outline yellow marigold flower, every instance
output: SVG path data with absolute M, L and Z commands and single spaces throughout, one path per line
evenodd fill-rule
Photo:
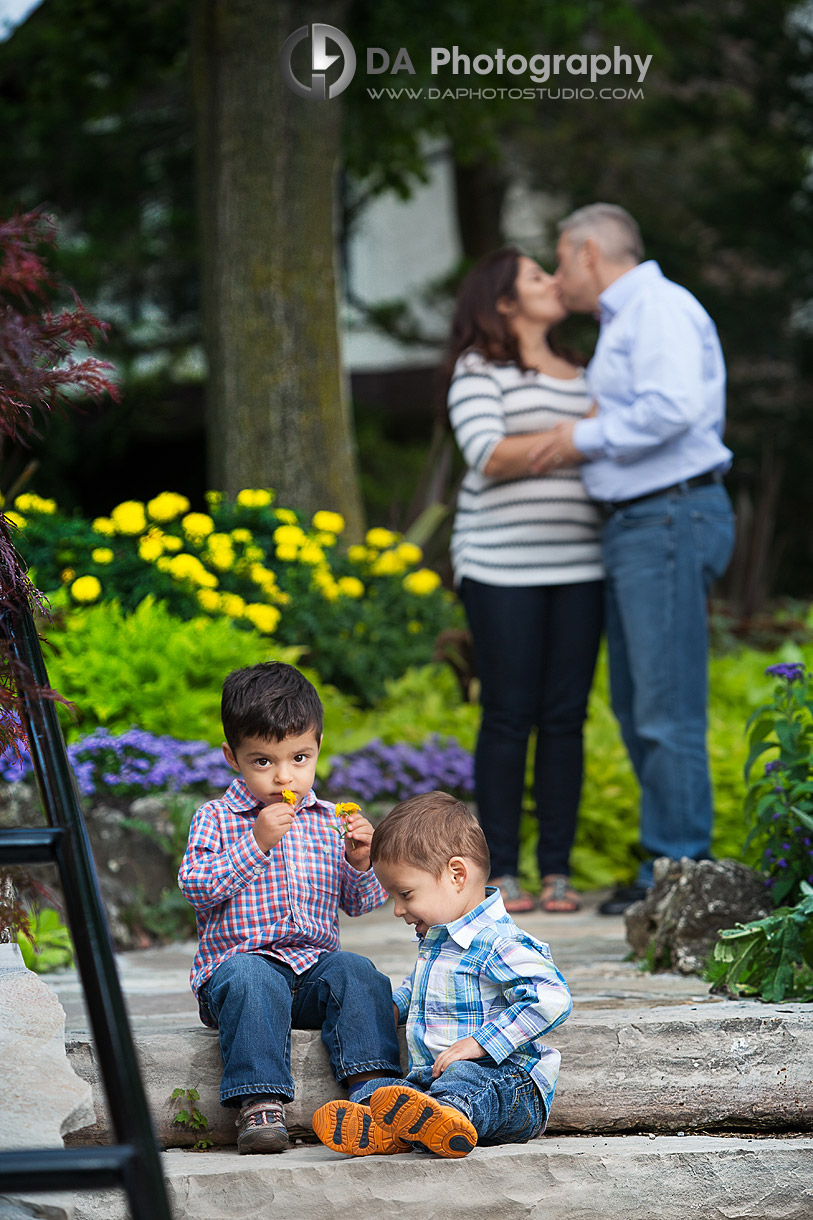
M 145 537 L 140 540 L 138 549 L 139 557 L 146 562 L 153 562 L 159 558 L 163 553 L 163 547 L 162 542 L 155 538 Z
M 324 531 L 320 531 L 313 536 L 312 541 L 318 545 L 324 547 L 335 546 L 338 537 L 333 533 Z
M 178 493 L 168 492 L 162 492 L 147 503 L 147 513 L 152 519 L 163 523 L 171 521 L 189 511 L 190 505 L 188 498 Z
M 297 515 L 293 510 L 282 508 L 275 509 L 275 517 L 283 524 L 289 524 L 291 525 L 298 524 L 298 519 Z
M 214 531 L 214 523 L 211 517 L 204 513 L 192 512 L 182 518 L 181 525 L 188 538 L 195 541 L 201 541 Z
M 280 545 L 293 545 L 297 546 L 302 545 L 307 542 L 307 537 L 303 530 L 297 525 L 291 524 L 284 524 L 276 528 L 273 535 L 274 542 Z
M 215 588 L 218 583 L 217 578 L 205 568 L 198 558 L 186 553 L 180 553 L 168 561 L 167 569 L 175 579 L 184 580 L 202 587 Z
M 274 572 L 264 567 L 260 562 L 250 564 L 249 573 L 252 580 L 261 587 L 268 585 L 274 585 L 276 582 L 276 576 Z
M 230 537 L 222 533 L 212 533 L 208 539 L 207 548 L 208 555 L 214 566 L 223 571 L 230 570 L 234 563 L 235 556 Z
M 423 557 L 423 553 L 420 547 L 415 544 L 408 542 L 402 542 L 396 547 L 396 552 L 403 560 L 407 566 L 414 566 L 420 562 Z
M 164 548 L 167 551 L 175 553 L 182 549 L 183 543 L 181 539 L 173 535 L 163 535 L 161 540 Z
M 251 542 L 253 537 L 251 531 L 245 528 L 238 528 L 231 531 L 231 539 L 235 542 L 245 544 Z
M 301 562 L 314 564 L 319 563 L 324 563 L 325 553 L 320 546 L 317 546 L 315 542 L 306 542 L 304 546 L 300 549 L 299 556 Z
M 250 508 L 261 508 L 269 506 L 272 502 L 273 498 L 273 493 L 268 489 L 243 489 L 236 495 L 236 504 L 241 507 Z
M 204 493 L 204 497 L 211 511 L 216 510 L 222 504 L 224 497 L 223 492 L 216 490 L 209 490 Z
M 370 553 L 366 547 L 358 544 L 354 544 L 349 547 L 347 553 L 349 560 L 353 563 L 361 564 L 365 562 L 371 557 Z
M 277 605 L 284 606 L 289 605 L 291 601 L 291 597 L 289 594 L 277 589 L 271 591 L 269 595 Z
M 265 634 L 272 634 L 279 622 L 281 616 L 279 611 L 274 607 L 259 603 L 248 603 L 243 612 L 243 617 L 250 621 L 258 630 Z
M 402 583 L 406 591 L 421 596 L 425 596 L 433 592 L 441 583 L 441 578 L 434 570 L 423 568 L 415 572 L 408 574 L 404 579 Z
M 221 594 L 219 600 L 220 608 L 222 612 L 230 617 L 241 617 L 245 610 L 246 604 L 243 598 L 236 594 L 227 592 Z
M 114 552 L 108 548 L 95 548 L 91 553 L 91 558 L 96 564 L 105 565 L 111 563 L 114 558 Z
M 391 531 L 380 527 L 369 529 L 365 537 L 365 541 L 368 546 L 383 550 L 393 545 L 399 537 Z
M 26 518 L 19 513 L 12 511 L 5 513 L 6 520 L 10 522 L 20 529 L 24 529 L 27 523 Z
M 93 531 L 106 536 L 111 536 L 116 533 L 116 528 L 112 520 L 106 517 L 100 517 L 93 520 L 92 525 Z
M 72 583 L 70 591 L 72 596 L 77 602 L 85 604 L 97 601 L 102 591 L 102 586 L 99 580 L 95 576 L 87 575 L 78 578 Z
M 15 503 L 15 507 L 23 512 L 31 512 L 43 514 L 52 514 L 56 512 L 57 506 L 55 500 L 43 499 L 35 493 L 23 493 L 16 498 Z
M 116 532 L 125 535 L 132 536 L 140 534 L 145 530 L 147 523 L 144 504 L 137 501 L 125 501 L 115 507 L 111 513 L 111 518 Z
M 289 544 L 277 545 L 276 552 L 277 558 L 283 561 L 292 561 L 296 560 L 299 552 L 297 546 Z
M 415 620 L 412 620 L 407 623 L 407 631 L 411 634 L 419 634 L 423 629 L 421 623 Z
M 165 555 L 157 559 L 155 566 L 160 572 L 171 572 L 173 560 Z
M 68 583 L 75 579 L 76 573 L 74 568 L 67 567 L 60 572 L 60 580 L 64 583 Z
M 400 575 L 405 569 L 406 565 L 403 560 L 395 550 L 389 550 L 381 553 L 372 566 L 371 570 L 373 575 L 379 576 L 394 575 Z
M 314 528 L 319 531 L 323 531 L 337 535 L 343 532 L 345 525 L 345 520 L 339 513 L 326 510 L 320 510 L 315 513 L 312 519 L 312 523 Z
M 325 600 L 331 602 L 335 602 L 341 594 L 337 584 L 332 581 L 320 585 L 320 591 Z
M 296 804 L 297 800 L 296 794 L 291 789 L 283 789 L 282 794 L 281 793 L 284 802 L 292 806 Z
M 198 601 L 202 608 L 208 612 L 213 613 L 219 609 L 220 599 L 220 595 L 213 590 L 204 588 L 199 590 L 196 596 Z
M 354 599 L 358 599 L 363 597 L 365 589 L 363 582 L 359 578 L 348 576 L 339 578 L 337 583 L 341 593 Z
M 264 559 L 265 556 L 262 548 L 258 546 L 247 546 L 244 553 L 244 558 L 251 563 L 260 562 Z

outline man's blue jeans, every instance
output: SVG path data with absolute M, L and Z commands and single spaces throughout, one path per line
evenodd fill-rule
M 453 1106 L 465 1114 L 477 1131 L 479 1144 L 524 1143 L 541 1134 L 545 1128 L 547 1116 L 542 1096 L 528 1073 L 508 1062 L 498 1064 L 487 1056 L 477 1060 L 458 1060 L 449 1065 L 437 1080 L 432 1080 L 432 1067 L 416 1068 L 408 1074 L 404 1083 L 434 1097 L 440 1104 Z
M 300 974 L 268 955 L 239 952 L 225 960 L 201 988 L 200 997 L 218 1027 L 224 1068 L 220 1095 L 221 1105 L 237 1106 L 245 1095 L 273 1094 L 290 1101 L 294 1096 L 294 1083 L 290 1069 L 290 1028 L 320 1029 L 336 1081 L 368 1071 L 378 1071 L 397 1078 L 401 1077 L 400 1053 L 394 1021 L 391 982 L 364 957 L 344 951 L 322 953 L 315 964 Z
M 704 858 L 709 854 L 713 814 L 706 744 L 707 714 L 707 597 L 711 583 L 725 572 L 734 543 L 734 517 L 726 490 L 720 485 L 712 484 L 648 498 L 613 514 L 604 525 L 602 539 L 606 576 L 606 616 L 612 705 L 641 788 L 640 823 L 641 846 L 649 856 Z M 652 884 L 652 859 L 640 865 L 638 884 Z

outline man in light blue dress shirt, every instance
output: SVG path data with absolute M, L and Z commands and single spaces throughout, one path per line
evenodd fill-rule
M 640 836 L 645 854 L 634 886 L 619 889 L 601 909 L 608 914 L 620 913 L 652 885 L 652 858 L 706 858 L 710 849 L 713 809 L 706 745 L 707 671 L 707 596 L 711 583 L 725 572 L 734 543 L 734 518 L 721 478 L 732 458 L 722 439 L 725 409 L 725 365 L 714 322 L 690 292 L 665 278 L 656 262 L 645 261 L 640 231 L 632 216 L 614 205 L 596 204 L 576 211 L 560 224 L 557 279 L 563 301 L 574 312 L 600 313 L 601 331 L 586 377 L 598 408 L 593 417 L 557 426 L 532 455 L 532 473 L 542 473 L 564 464 L 582 463 L 584 485 L 603 513 L 602 545 L 607 577 L 607 630 L 612 704 L 641 787 Z

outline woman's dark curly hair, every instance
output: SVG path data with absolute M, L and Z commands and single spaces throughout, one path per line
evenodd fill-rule
M 522 359 L 517 338 L 504 314 L 498 310 L 498 301 L 516 301 L 516 283 L 522 251 L 514 246 L 506 246 L 486 256 L 467 274 L 460 288 L 451 328 L 445 365 L 446 375 L 450 380 L 456 360 L 465 352 L 474 350 L 490 362 L 498 364 L 515 364 L 524 372 L 528 370 Z M 547 341 L 553 353 L 583 367 L 586 361 L 582 355 L 562 345 L 552 332 Z

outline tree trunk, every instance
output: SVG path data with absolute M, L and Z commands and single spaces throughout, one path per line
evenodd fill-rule
M 310 514 L 322 507 L 342 512 L 351 537 L 360 535 L 363 526 L 354 437 L 337 331 L 337 291 L 334 270 L 334 186 L 342 118 L 342 98 L 319 101 L 299 97 L 282 82 L 279 53 L 288 35 L 314 20 L 342 27 L 346 0 L 297 3 L 287 0 L 197 0 L 193 5 L 192 54 L 196 109 L 204 316 L 209 373 L 207 404 L 209 475 L 212 485 L 232 495 L 243 487 L 273 487 L 279 504 Z M 308 72 L 310 37 L 293 62 L 301 79 Z
M 474 262 L 505 243 L 501 225 L 501 215 L 508 184 L 507 176 L 503 165 L 484 159 L 474 162 L 455 162 L 456 210 L 463 254 Z

